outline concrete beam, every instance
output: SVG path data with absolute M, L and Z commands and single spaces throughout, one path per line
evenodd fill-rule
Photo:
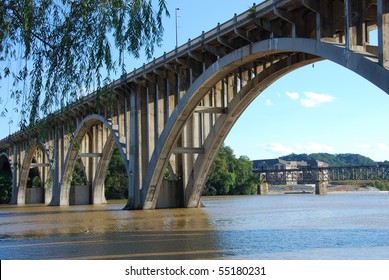
M 221 36 L 217 36 L 219 37 L 217 39 L 219 43 L 232 50 L 236 49 L 227 41 L 227 39 Z
M 102 155 L 102 153 L 82 153 L 81 152 L 80 157 L 87 158 L 92 158 L 101 157 Z
M 210 45 L 205 44 L 201 47 L 203 47 L 203 49 L 215 56 L 218 57 L 223 56 L 227 53 L 221 51 L 220 49 L 214 46 L 210 46 Z
M 202 106 L 198 106 L 195 110 L 196 113 L 217 113 L 224 114 L 228 113 L 228 109 L 224 107 L 212 107 Z
M 203 57 L 200 55 L 192 51 L 189 51 L 188 53 L 189 57 L 190 57 L 198 61 L 199 62 L 203 63 L 204 61 Z
M 377 3 L 378 29 L 378 50 L 379 64 L 388 69 L 389 69 L 389 0 L 378 0 Z
M 204 153 L 204 149 L 203 148 L 199 148 L 181 147 L 174 147 L 172 151 L 173 154 L 202 154 Z
M 30 167 L 30 169 L 38 167 L 50 167 L 50 164 L 48 163 L 32 163 Z
M 316 13 L 318 13 L 320 10 L 320 6 L 318 1 L 314 0 L 300 0 L 300 3 L 307 8 Z

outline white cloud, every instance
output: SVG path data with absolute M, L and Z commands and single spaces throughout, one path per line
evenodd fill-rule
M 304 92 L 304 98 L 300 98 L 300 94 L 297 92 L 286 92 L 286 94 L 290 99 L 295 100 L 300 100 L 301 105 L 305 107 L 310 108 L 314 107 L 322 103 L 328 103 L 333 101 L 334 97 L 330 95 L 326 94 L 321 94 L 313 92 Z
M 299 99 L 299 93 L 297 92 L 286 92 L 286 94 L 290 99 L 295 100 Z
M 330 95 L 326 94 L 320 94 L 312 92 L 304 92 L 304 94 L 308 99 L 318 102 L 316 103 L 321 103 L 332 102 L 334 99 L 334 97 Z
M 314 107 L 317 105 L 317 102 L 313 100 L 307 99 L 301 99 L 301 104 L 305 107 L 309 108 Z
M 272 106 L 273 104 L 273 103 L 270 99 L 266 99 L 265 104 L 267 106 Z
M 382 143 L 378 143 L 377 145 L 378 149 L 383 150 L 381 151 L 389 152 L 389 146 L 386 144 Z
M 259 147 L 267 151 L 269 151 L 276 154 L 277 155 L 287 155 L 292 153 L 293 151 L 291 148 L 284 145 L 280 143 L 269 143 L 265 144 L 259 145 Z

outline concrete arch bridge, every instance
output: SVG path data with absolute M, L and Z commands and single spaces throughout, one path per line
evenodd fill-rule
M 320 60 L 327 59 L 339 64 L 360 75 L 389 94 L 389 0 L 383 0 L 268 0 L 218 26 L 168 53 L 121 78 L 110 85 L 107 93 L 96 103 L 96 92 L 84 97 L 71 105 L 69 109 L 60 111 L 42 121 L 45 133 L 39 133 L 39 126 L 15 133 L 0 141 L 0 150 L 11 167 L 13 176 L 13 190 L 12 203 L 26 204 L 26 179 L 32 163 L 38 168 L 45 186 L 44 202 L 50 205 L 69 205 L 71 175 L 77 158 L 81 157 L 89 185 L 89 202 L 95 204 L 104 203 L 104 178 L 114 147 L 118 147 L 125 164 L 128 178 L 128 203 L 125 209 L 151 209 L 167 207 L 198 207 L 202 190 L 206 180 L 209 168 L 220 146 L 235 122 L 253 100 L 271 84 L 284 75 L 300 67 Z M 378 46 L 371 46 L 369 35 L 372 29 L 377 29 Z M 164 174 L 167 169 L 171 175 L 172 181 L 164 181 Z

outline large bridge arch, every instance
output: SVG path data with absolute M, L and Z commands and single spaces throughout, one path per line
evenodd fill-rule
M 54 170 L 52 166 L 52 160 L 49 152 L 41 141 L 35 139 L 29 146 L 25 151 L 25 155 L 22 163 L 20 167 L 20 175 L 17 190 L 15 193 L 17 196 L 16 204 L 26 204 L 27 183 L 32 163 L 38 152 L 38 157 L 42 158 L 42 162 L 36 162 L 37 165 L 43 168 L 49 168 L 48 176 L 43 183 L 44 195 L 43 202 L 48 203 L 52 198 L 52 194 Z
M 101 204 L 104 200 L 104 178 L 115 146 L 118 147 L 122 158 L 125 163 L 127 174 L 128 176 L 130 173 L 127 157 L 125 152 L 113 127 L 112 124 L 100 115 L 92 114 L 83 119 L 78 125 L 74 133 L 67 152 L 61 177 L 60 183 L 56 191 L 56 195 L 50 204 L 53 205 L 69 205 L 70 188 L 73 171 L 77 157 L 80 153 L 80 147 L 83 140 L 90 130 L 92 128 L 97 125 L 101 125 L 107 128 L 110 133 L 100 139 L 102 145 L 101 152 L 92 156 L 100 158 L 95 166 L 91 167 L 94 174 L 92 184 L 92 204 Z
M 206 178 L 208 168 L 213 161 L 218 149 L 239 116 L 251 102 L 263 90 L 283 75 L 307 64 L 320 60 L 327 59 L 340 65 L 358 74 L 387 93 L 389 93 L 389 72 L 382 66 L 375 61 L 361 53 L 356 53 L 343 47 L 311 39 L 295 38 L 278 38 L 260 41 L 238 49 L 218 60 L 194 81 L 176 107 L 166 124 L 152 156 L 147 171 L 142 190 L 143 209 L 151 209 L 155 208 L 159 193 L 160 186 L 163 178 L 163 171 L 167 166 L 174 147 L 189 118 L 194 112 L 200 101 L 215 84 L 236 69 L 259 59 L 285 54 L 285 59 L 271 65 L 249 82 L 229 103 L 226 116 L 217 121 L 206 138 L 202 148 L 203 152 L 198 155 L 188 182 L 185 188 L 184 203 L 186 207 L 198 207 L 200 197 Z

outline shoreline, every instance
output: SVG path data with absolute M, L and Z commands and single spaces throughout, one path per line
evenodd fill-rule
M 315 193 L 315 185 L 274 185 L 268 187 L 269 194 L 304 194 Z M 358 186 L 346 184 L 344 185 L 331 185 L 327 186 L 327 193 L 338 193 L 359 192 L 381 192 L 378 188 L 367 186 Z

